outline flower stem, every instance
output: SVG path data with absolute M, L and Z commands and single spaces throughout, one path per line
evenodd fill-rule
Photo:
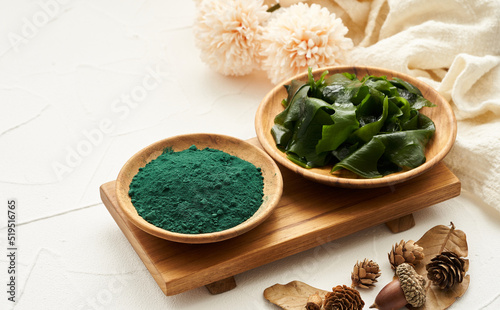
M 268 9 L 267 8 L 267 12 L 271 13 L 275 11 L 281 7 L 279 3 L 276 3 L 276 4 L 272 6 Z

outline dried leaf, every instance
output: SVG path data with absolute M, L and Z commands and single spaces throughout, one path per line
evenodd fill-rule
M 298 281 L 292 281 L 285 285 L 280 284 L 276 284 L 264 290 L 264 297 L 271 302 L 279 306 L 283 309 L 294 310 L 304 310 L 309 296 L 317 292 L 318 292 L 322 299 L 328 291 L 318 289 L 302 282 Z
M 450 226 L 439 225 L 432 228 L 423 235 L 421 239 L 416 242 L 419 246 L 423 247 L 425 256 L 421 263 L 416 266 L 415 270 L 427 280 L 427 272 L 425 267 L 430 261 L 434 257 L 444 251 L 450 251 L 454 252 L 461 257 L 468 257 L 468 247 L 465 233 L 460 230 L 456 230 L 452 222 Z M 438 287 L 431 284 L 431 280 L 426 282 L 426 295 L 427 299 L 425 305 L 421 307 L 411 309 L 426 310 L 446 309 L 454 303 L 456 299 L 462 296 L 467 289 L 470 281 L 470 276 L 466 275 L 461 283 L 457 283 L 451 290 L 442 290 Z M 469 263 L 468 259 L 465 259 L 465 265 L 464 270 L 468 272 Z

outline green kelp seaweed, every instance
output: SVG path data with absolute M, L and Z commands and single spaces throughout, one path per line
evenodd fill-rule
M 434 107 L 432 103 L 423 97 L 419 89 L 409 83 L 398 78 L 388 79 L 384 76 L 379 77 L 367 75 L 360 80 L 354 75 L 349 73 L 339 73 L 328 76 L 327 70 L 315 81 L 310 68 L 307 82 L 295 81 L 286 86 L 288 97 L 282 102 L 285 109 L 275 117 L 272 134 L 279 149 L 286 153 L 291 161 L 306 168 L 321 167 L 329 164 L 333 165 L 332 172 L 344 168 L 366 178 L 376 178 L 406 169 L 411 169 L 425 163 L 425 146 L 435 131 L 434 122 L 418 111 L 423 107 Z

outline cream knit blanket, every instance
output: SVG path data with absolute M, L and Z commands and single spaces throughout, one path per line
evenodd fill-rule
M 365 1 L 343 0 L 314 0 L 305 3 L 317 3 L 324 6 L 341 18 L 349 30 L 348 36 L 352 38 L 355 46 L 351 60 L 352 64 L 382 67 L 402 72 L 419 78 L 434 87 L 451 103 L 458 121 L 458 133 L 454 147 L 445 159 L 445 163 L 461 180 L 463 189 L 473 192 L 490 205 L 500 211 L 500 0 L 383 0 Z M 282 0 L 284 6 L 298 1 Z

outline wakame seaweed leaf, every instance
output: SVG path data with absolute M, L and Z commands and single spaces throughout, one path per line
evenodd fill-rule
M 359 128 L 359 123 L 356 117 L 356 107 L 351 103 L 337 103 L 332 105 L 333 109 L 335 112 L 331 117 L 334 124 L 328 125 L 324 125 L 322 128 L 322 135 L 316 146 L 316 152 L 319 153 L 336 150 L 349 136 L 352 132 Z
M 361 82 L 356 79 L 354 81 L 347 77 L 343 74 L 335 74 L 325 79 L 325 84 L 322 90 L 320 98 L 332 104 L 336 102 L 351 102 L 351 98 L 359 92 L 359 88 L 362 86 Z
M 363 177 L 368 178 L 377 178 L 383 176 L 378 170 L 377 164 L 379 159 L 384 153 L 385 149 L 385 145 L 381 141 L 376 139 L 372 139 L 372 140 L 338 163 L 332 168 L 332 172 L 336 171 L 342 168 L 347 169 Z
M 350 138 L 351 140 L 358 141 L 364 143 L 369 142 L 372 138 L 374 136 L 380 131 L 384 124 L 387 118 L 388 112 L 388 98 L 384 97 L 382 104 L 382 111 L 380 116 L 373 115 L 374 121 L 366 123 L 361 127 L 355 131 L 353 133 Z M 371 106 L 371 107 L 375 106 L 375 103 L 365 103 L 358 107 L 357 111 L 360 111 L 363 107 L 367 106 Z M 363 116 L 367 116 L 364 113 Z M 362 111 L 365 113 L 367 111 Z
M 291 85 L 285 85 L 286 91 L 287 89 L 288 96 L 287 98 L 283 100 L 283 106 L 286 108 L 291 101 L 292 99 L 295 95 L 302 87 L 306 85 L 306 83 L 301 81 L 293 80 L 292 79 Z
M 380 134 L 375 136 L 366 144 L 338 163 L 332 168 L 332 172 L 342 168 L 347 169 L 361 176 L 368 178 L 379 177 L 402 170 L 404 168 L 415 168 L 425 162 L 425 146 L 435 131 L 434 123 L 426 116 L 420 114 L 419 117 L 422 124 L 422 129 L 395 132 L 386 134 Z
M 413 108 L 418 110 L 424 107 L 436 107 L 433 103 L 423 97 L 421 92 L 418 88 L 411 84 L 399 78 L 395 77 L 390 82 L 398 88 L 399 97 L 400 96 L 408 100 Z
M 325 166 L 328 153 L 325 152 L 319 153 L 316 152 L 316 146 L 321 137 L 323 126 L 332 124 L 333 122 L 330 115 L 327 111 L 332 109 L 329 104 L 320 99 L 307 97 L 304 103 L 302 113 L 302 118 L 296 123 L 294 133 L 287 148 L 287 154 L 291 153 L 296 155 L 295 159 L 302 161 L 307 167 Z
M 303 106 L 306 99 L 309 87 L 304 84 L 296 91 L 295 91 L 285 110 L 280 113 L 276 116 L 274 120 L 275 124 L 272 128 L 271 132 L 274 139 L 277 145 L 280 149 L 286 150 L 288 144 L 293 135 L 293 131 L 296 123 L 301 117 Z
M 406 169 L 414 168 L 425 162 L 425 146 L 435 131 L 434 123 L 427 117 L 419 113 L 419 108 L 435 106 L 431 102 L 424 98 L 417 87 L 399 78 L 388 79 L 384 76 L 366 76 L 360 80 L 354 75 L 349 73 L 338 73 L 327 77 L 328 71 L 325 72 L 315 81 L 310 68 L 307 82 L 294 81 L 286 87 L 288 97 L 283 100 L 285 109 L 275 117 L 274 124 L 271 132 L 279 149 L 285 152 L 291 161 L 301 166 L 308 168 L 333 164 L 332 172 L 342 168 L 347 169 L 365 178 L 375 178 Z
M 326 82 L 325 81 L 325 77 L 328 73 L 328 71 L 324 71 L 318 80 L 315 81 L 312 72 L 312 68 L 308 67 L 308 85 L 310 86 L 310 90 L 309 92 L 311 96 L 316 98 L 320 98 L 322 90 L 324 87 Z

